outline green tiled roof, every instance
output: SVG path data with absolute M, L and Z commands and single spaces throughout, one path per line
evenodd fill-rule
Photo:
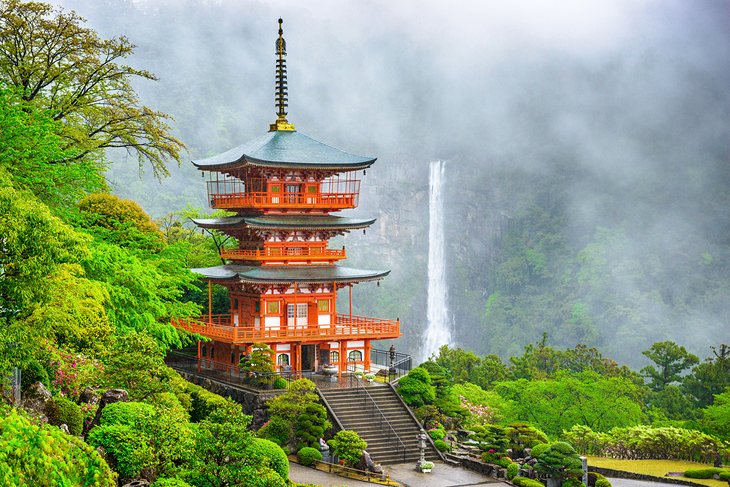
M 249 142 L 215 156 L 204 159 L 192 161 L 194 165 L 203 170 L 218 170 L 246 165 L 274 167 L 288 167 L 354 170 L 367 168 L 374 163 L 376 158 L 351 154 L 324 144 L 296 131 L 272 131 Z
M 251 283 L 280 283 L 303 282 L 335 282 L 342 283 L 378 280 L 389 274 L 389 270 L 383 271 L 365 270 L 336 266 L 249 266 L 228 264 L 214 267 L 190 269 L 194 272 L 212 280 L 238 280 Z
M 193 219 L 194 223 L 201 227 L 222 229 L 243 226 L 265 229 L 326 229 L 341 230 L 367 228 L 374 223 L 375 219 L 357 219 L 331 215 L 263 215 L 254 217 L 246 216 L 235 216 L 212 219 Z

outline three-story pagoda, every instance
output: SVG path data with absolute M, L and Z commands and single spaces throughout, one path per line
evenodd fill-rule
M 357 176 L 375 162 L 375 158 L 350 154 L 321 143 L 296 131 L 286 118 L 287 97 L 286 46 L 279 18 L 279 36 L 276 42 L 276 96 L 277 118 L 265 135 L 218 155 L 193 162 L 198 169 L 208 174 L 208 194 L 211 207 L 235 212 L 235 216 L 194 220 L 199 227 L 218 230 L 238 240 L 238 248 L 222 250 L 221 255 L 229 264 L 192 270 L 211 283 L 223 285 L 228 289 L 230 300 L 229 314 L 212 315 L 209 302 L 208 314 L 196 320 L 174 320 L 174 326 L 208 337 L 211 341 L 198 346 L 198 359 L 225 364 L 237 364 L 243 354 L 249 354 L 254 343 L 265 343 L 272 348 L 274 362 L 279 370 L 316 370 L 326 365 L 334 365 L 341 374 L 349 363 L 369 371 L 371 341 L 401 337 L 400 322 L 352 315 L 352 284 L 382 279 L 389 271 L 363 270 L 337 265 L 346 258 L 345 249 L 328 248 L 329 239 L 355 229 L 364 229 L 373 223 L 375 219 L 355 219 L 332 214 L 336 211 L 355 208 L 358 203 L 360 181 Z M 346 287 L 349 291 L 349 307 L 346 313 L 337 313 L 337 292 Z

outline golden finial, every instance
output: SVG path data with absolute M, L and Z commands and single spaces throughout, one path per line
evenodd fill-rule
M 283 31 L 282 27 L 283 21 L 280 17 L 278 21 L 279 24 L 278 37 L 275 44 L 277 57 L 276 64 L 276 89 L 275 98 L 277 109 L 277 118 L 276 122 L 270 125 L 270 131 L 295 131 L 294 125 L 289 123 L 286 117 L 287 114 L 286 109 L 288 105 L 287 90 L 287 78 L 286 63 L 285 59 L 286 55 L 286 43 L 283 37 Z

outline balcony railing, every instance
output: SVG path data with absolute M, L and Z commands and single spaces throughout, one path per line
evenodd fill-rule
M 253 325 L 248 324 L 232 326 L 230 315 L 212 315 L 210 319 L 206 316 L 196 319 L 173 319 L 172 324 L 176 327 L 190 332 L 199 334 L 218 341 L 230 343 L 280 342 L 293 341 L 304 339 L 329 340 L 352 339 L 380 339 L 397 338 L 401 336 L 399 321 L 338 314 L 335 323 L 328 325 L 297 325 L 288 326 L 284 324 L 275 326 Z
M 274 261 L 295 261 L 299 262 L 314 261 L 321 261 L 332 262 L 346 258 L 345 249 L 331 249 L 312 247 L 290 247 L 278 248 L 274 247 L 261 250 L 225 249 L 221 250 L 221 257 L 225 259 L 237 260 Z

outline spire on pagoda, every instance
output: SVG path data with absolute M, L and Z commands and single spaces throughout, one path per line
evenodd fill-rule
M 277 57 L 276 64 L 276 92 L 275 97 L 277 109 L 277 120 L 270 127 L 269 131 L 295 131 L 294 125 L 289 123 L 286 117 L 287 114 L 286 109 L 288 104 L 286 59 L 286 42 L 283 36 L 283 30 L 282 28 L 283 20 L 279 18 L 279 24 L 278 37 L 275 44 Z

